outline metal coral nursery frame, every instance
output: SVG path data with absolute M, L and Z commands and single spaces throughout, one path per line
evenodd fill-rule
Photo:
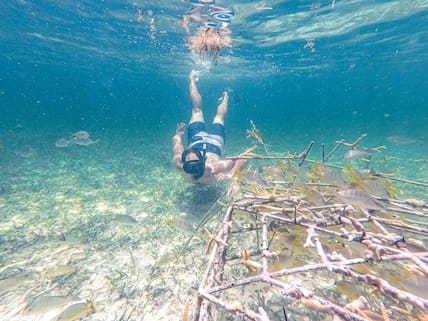
M 298 189 L 285 182 L 276 182 L 266 187 L 249 186 L 241 182 L 242 194 L 227 207 L 220 229 L 215 236 L 211 235 L 211 251 L 205 273 L 198 289 L 198 299 L 194 308 L 193 321 L 234 320 L 311 320 L 316 314 L 321 319 L 359 321 L 382 320 L 428 320 L 428 300 L 417 292 L 396 284 L 402 273 L 413 275 L 420 281 L 428 285 L 428 251 L 425 243 L 428 235 L 428 204 L 418 200 L 381 199 L 385 211 L 370 211 L 345 204 L 332 197 L 326 205 L 313 205 L 305 201 Z M 304 232 L 298 246 L 308 252 L 298 260 L 294 260 L 294 266 L 283 268 L 278 267 L 278 254 L 272 249 L 277 231 L 288 231 L 299 230 Z M 336 286 L 343 280 L 352 285 L 360 295 L 351 299 Z M 341 245 L 345 248 L 356 245 L 360 250 L 343 253 L 327 246 L 332 242 Z M 330 286 L 317 284 L 331 281 Z M 310 287 L 304 282 L 311 278 Z M 254 300 L 255 295 L 261 300 Z

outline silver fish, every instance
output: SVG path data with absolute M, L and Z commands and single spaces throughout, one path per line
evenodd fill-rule
M 188 221 L 182 218 L 178 217 L 172 217 L 174 218 L 169 218 L 165 219 L 165 224 L 174 227 L 179 230 L 186 233 L 192 234 L 196 233 L 196 230 L 194 226 Z
M 317 190 L 316 189 L 305 186 L 300 190 L 303 195 L 305 200 L 306 200 L 310 203 L 316 205 L 321 205 L 325 204 L 325 201 L 322 193 Z
M 365 158 L 369 158 L 373 156 L 374 152 L 374 151 L 363 149 L 354 148 L 345 153 L 343 157 L 344 159 L 349 161 L 352 160 L 357 160 Z
M 19 287 L 22 283 L 28 280 L 31 280 L 35 278 L 34 273 L 26 273 L 22 272 L 11 276 L 9 278 L 1 279 L 0 282 L 0 296 L 4 293 L 12 291 Z
M 90 135 L 87 131 L 81 130 L 77 132 L 72 134 L 71 137 L 81 139 L 87 139 L 91 136 Z
M 354 206 L 361 209 L 374 210 L 379 210 L 379 211 L 385 208 L 378 203 L 377 204 L 376 200 L 367 193 L 363 191 L 355 189 L 347 189 L 335 193 L 336 196 L 346 203 Z
M 58 317 L 55 321 L 66 321 L 79 320 L 84 317 L 94 313 L 94 309 L 91 304 L 84 302 L 79 302 L 67 306 L 63 311 Z
M 112 222 L 116 222 L 120 224 L 127 225 L 133 225 L 137 223 L 138 222 L 135 218 L 130 215 L 126 214 L 118 214 L 113 217 Z
M 118 226 L 131 226 L 137 224 L 138 222 L 135 218 L 127 214 L 117 214 L 107 223 L 102 226 L 102 230 L 104 231 L 108 231 Z
M 284 175 L 282 171 L 279 167 L 272 165 L 268 165 L 270 166 L 266 166 L 262 167 L 262 170 L 263 174 L 264 174 L 271 177 L 272 178 L 281 177 L 285 176 Z
M 348 187 L 348 184 L 341 175 L 335 172 L 330 170 L 325 170 L 327 171 L 322 172 L 320 177 L 320 181 L 323 183 L 329 184 L 332 185 L 339 187 L 344 188 Z
M 93 144 L 98 143 L 99 140 L 98 139 L 96 140 L 95 141 L 89 138 L 84 139 L 77 137 L 72 137 L 70 140 L 71 143 L 78 145 L 87 146 Z
M 412 137 L 398 136 L 390 136 L 386 138 L 386 141 L 395 144 L 400 145 L 404 145 L 417 143 L 421 141 L 420 139 L 410 138 Z
M 385 179 L 382 179 L 378 178 L 380 179 L 375 179 L 365 180 L 361 181 L 362 188 L 367 192 L 372 195 L 386 199 L 390 198 L 391 196 L 389 191 L 388 190 L 387 184 L 391 184 Z
M 238 179 L 239 181 L 245 183 L 243 184 L 253 185 L 259 187 L 265 187 L 269 186 L 269 185 L 266 179 L 258 172 L 257 171 L 244 169 L 245 170 L 243 170 L 236 175 L 238 175 Z
M 81 299 L 72 296 L 56 295 L 43 295 L 36 298 L 30 303 L 26 306 L 24 310 L 24 314 L 43 314 L 47 312 L 61 308 L 70 303 L 74 301 L 77 301 Z
M 46 277 L 50 279 L 56 278 L 62 276 L 71 274 L 75 272 L 76 270 L 76 268 L 70 265 L 57 265 L 59 266 L 52 267 L 46 270 Z
M 69 146 L 70 142 L 68 139 L 64 138 L 61 138 L 57 140 L 56 139 L 55 146 L 59 148 L 64 148 Z

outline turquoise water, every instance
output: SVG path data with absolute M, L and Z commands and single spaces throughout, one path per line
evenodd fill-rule
M 51 320 L 62 306 L 48 307 L 40 314 L 25 313 L 25 308 L 33 298 L 43 293 L 71 296 L 97 303 L 96 312 L 85 318 L 89 320 L 164 320 L 181 319 L 184 304 L 193 300 L 206 262 L 204 237 L 195 239 L 184 262 L 170 266 L 170 254 L 182 245 L 189 235 L 183 227 L 165 224 L 165 219 L 180 217 L 195 226 L 224 192 L 226 184 L 203 188 L 186 182 L 172 165 L 171 137 L 178 122 L 188 121 L 190 114 L 188 79 L 191 70 L 201 71 L 198 84 L 207 121 L 213 118 L 218 100 L 224 90 L 229 90 L 231 99 L 226 123 L 227 135 L 226 156 L 237 155 L 253 144 L 246 136 L 252 120 L 261 132 L 271 154 L 300 153 L 314 140 L 314 146 L 308 158 L 321 160 L 321 143 L 330 151 L 338 139 L 351 142 L 366 132 L 362 147 L 386 146 L 372 161 L 376 170 L 393 174 L 397 177 L 426 183 L 428 179 L 428 139 L 426 130 L 428 118 L 428 58 L 428 1 L 334 1 L 334 7 L 330 1 L 215 1 L 234 12 L 229 28 L 232 32 L 232 45 L 221 52 L 216 64 L 192 55 L 187 45 L 181 18 L 194 7 L 187 1 L 17 1 L 1 2 L 0 90 L 0 280 L 16 280 L 1 290 L 0 320 Z M 64 148 L 54 145 L 59 138 L 67 138 L 84 129 L 96 143 L 86 146 L 73 144 Z M 396 184 L 402 196 L 427 200 L 426 187 Z M 49 278 L 48 270 L 61 265 L 72 266 L 76 271 Z M 342 148 L 331 158 L 334 163 L 344 165 Z M 137 222 L 121 221 L 116 215 L 132 216 Z M 192 22 L 190 33 L 195 31 L 199 24 Z M 214 221 L 209 227 L 213 231 L 217 226 Z

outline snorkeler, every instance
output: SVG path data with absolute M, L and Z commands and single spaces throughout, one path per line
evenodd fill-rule
M 190 94 L 192 105 L 192 113 L 188 128 L 188 148 L 184 149 L 182 142 L 182 135 L 184 134 L 185 124 L 181 123 L 177 125 L 176 132 L 172 139 L 174 155 L 173 160 L 176 167 L 188 174 L 192 182 L 204 184 L 209 184 L 226 180 L 232 178 L 235 173 L 246 164 L 247 160 L 220 160 L 225 140 L 225 136 L 224 119 L 228 109 L 228 93 L 225 91 L 218 107 L 217 112 L 210 130 L 206 131 L 202 109 L 202 100 L 196 85 L 197 77 L 197 72 L 193 71 L 190 74 Z

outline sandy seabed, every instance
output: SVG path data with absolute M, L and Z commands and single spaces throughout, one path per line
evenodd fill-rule
M 73 145 L 62 148 L 55 147 L 55 135 L 45 136 L 22 131 L 9 131 L 1 136 L 0 167 L 0 320 L 71 320 L 80 317 L 84 320 L 181 320 L 185 305 L 195 302 L 198 285 L 204 272 L 207 259 L 205 253 L 207 238 L 198 232 L 179 260 L 174 260 L 192 233 L 185 224 L 196 226 L 227 188 L 226 184 L 205 188 L 191 185 L 172 167 L 169 137 L 158 138 L 162 143 L 145 138 L 93 135 L 99 142 L 86 146 Z M 404 177 L 421 181 L 428 181 L 427 155 L 422 154 L 421 143 L 397 145 L 376 155 L 376 163 L 380 169 Z M 289 137 L 271 143 L 272 150 L 299 152 L 308 145 L 305 137 Z M 252 145 L 247 141 L 232 141 L 228 154 L 243 152 L 236 146 Z M 423 199 L 427 189 L 401 190 L 407 198 L 412 193 Z M 213 232 L 217 227 L 223 211 L 219 208 L 220 216 L 215 216 L 206 226 Z M 78 303 L 86 303 L 72 314 L 63 314 L 67 308 Z M 292 142 L 302 147 L 291 150 Z M 251 166 L 256 169 L 258 164 L 254 161 Z

